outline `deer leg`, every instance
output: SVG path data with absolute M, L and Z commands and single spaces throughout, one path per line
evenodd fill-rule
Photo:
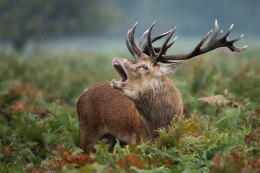
M 85 154 L 89 154 L 91 152 L 95 152 L 94 143 L 95 145 L 95 140 L 89 137 L 89 134 L 88 136 L 87 132 L 82 131 L 81 134 L 81 146 Z
M 95 151 L 94 145 L 98 142 L 98 137 L 97 137 L 94 135 L 89 133 L 90 131 L 91 133 L 91 131 L 86 124 L 82 123 L 80 123 L 80 133 L 81 143 L 81 147 L 86 155 L 87 154 L 88 154 L 92 152 L 96 152 Z

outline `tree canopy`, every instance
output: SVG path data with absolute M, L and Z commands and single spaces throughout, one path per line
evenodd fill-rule
M 0 0 L 0 9 L 1 13 L 0 18 L 0 38 L 3 40 L 7 40 L 12 42 L 16 50 L 21 51 L 23 48 L 25 43 L 28 39 L 43 36 L 71 35 L 75 33 L 83 33 L 88 32 L 88 33 L 101 31 L 104 27 L 103 26 L 109 23 L 112 19 L 112 15 L 110 15 L 109 8 L 105 7 L 105 3 L 101 2 L 104 0 L 97 0 L 93 1 L 89 0 L 81 1 L 83 0 L 53 0 L 49 1 L 35 0 Z

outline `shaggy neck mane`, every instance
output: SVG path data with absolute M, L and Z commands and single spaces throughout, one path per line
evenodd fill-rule
M 171 81 L 164 77 L 162 77 L 161 80 L 157 81 L 156 84 L 150 84 L 151 88 L 149 88 L 146 92 L 142 93 L 138 99 L 134 101 L 135 104 L 137 109 L 147 124 L 153 136 L 157 136 L 157 132 L 158 128 L 166 127 L 171 124 L 172 119 L 176 115 L 182 114 L 182 109 L 183 109 L 181 97 L 179 92 L 176 87 L 175 87 Z

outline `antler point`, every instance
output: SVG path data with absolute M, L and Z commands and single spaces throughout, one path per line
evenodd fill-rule
M 230 30 L 233 28 L 234 24 L 232 24 L 229 29 Z
M 131 29 L 128 31 L 133 32 L 130 30 L 135 30 L 136 26 L 137 26 L 138 22 L 135 22 Z
M 149 30 L 151 30 L 155 24 L 156 22 L 155 20 L 150 26 Z
M 213 29 L 211 30 L 207 33 L 207 37 L 209 35 L 213 32 Z
M 215 23 L 215 30 L 218 30 L 218 22 L 216 18 Z

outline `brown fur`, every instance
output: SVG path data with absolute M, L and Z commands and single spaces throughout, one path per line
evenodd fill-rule
M 94 151 L 94 146 L 99 140 L 107 135 L 109 136 L 109 142 L 112 146 L 114 142 L 112 136 L 116 138 L 120 141 L 130 144 L 135 143 L 140 143 L 141 139 L 142 138 L 146 139 L 150 138 L 148 128 L 144 121 L 139 114 L 135 107 L 134 103 L 129 99 L 120 91 L 112 88 L 109 82 L 101 84 L 92 87 L 83 92 L 78 101 L 77 106 L 77 110 L 81 136 L 81 145 L 84 151 L 88 153 Z M 110 149 L 114 148 L 110 145 Z
M 130 144 L 140 143 L 141 140 L 153 140 L 157 135 L 156 131 L 158 128 L 167 127 L 170 123 L 175 115 L 182 115 L 183 108 L 180 94 L 176 87 L 164 76 L 162 76 L 160 84 L 149 90 L 138 99 L 133 101 L 124 95 L 120 90 L 114 89 L 111 87 L 110 83 L 105 83 L 94 86 L 83 92 L 79 99 L 77 106 L 78 119 L 79 121 L 81 136 L 81 143 L 83 150 L 87 153 L 94 151 L 94 146 L 101 138 L 107 138 L 110 145 L 109 150 L 111 151 L 115 142 L 115 138 L 123 143 Z

